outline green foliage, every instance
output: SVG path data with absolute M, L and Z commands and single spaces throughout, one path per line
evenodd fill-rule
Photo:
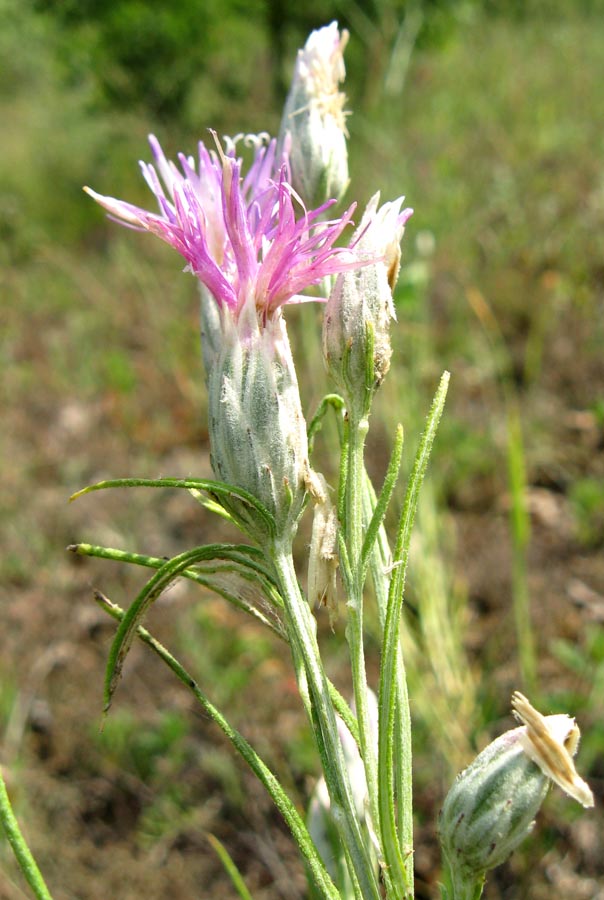
M 576 481 L 571 487 L 571 499 L 577 523 L 578 538 L 586 546 L 600 546 L 604 540 L 604 481 L 600 478 L 587 477 Z
M 208 773 L 205 759 L 200 766 L 199 748 L 190 730 L 190 716 L 176 710 L 163 711 L 151 721 L 141 722 L 140 711 L 120 707 L 105 720 L 103 731 L 91 734 L 104 758 L 118 770 L 139 779 L 150 792 L 137 820 L 137 840 L 146 851 L 162 840 L 173 840 L 188 829 L 195 814 L 190 808 L 190 788 L 185 773 L 193 770 L 200 775 Z
M 148 724 L 142 723 L 139 715 L 135 712 L 125 709 L 117 709 L 105 721 L 104 726 L 97 739 L 103 754 L 121 768 L 132 771 L 145 782 L 151 782 L 160 769 L 165 778 L 167 765 L 174 772 L 181 768 L 186 755 L 193 753 L 192 746 L 187 744 L 189 729 L 187 718 L 177 711 L 165 711 L 159 714 L 159 719 Z
M 32 24 L 32 33 L 46 40 L 51 36 L 59 72 L 65 84 L 72 87 L 84 81 L 93 88 L 92 102 L 120 110 L 136 108 L 154 119 L 180 124 L 196 121 L 195 111 L 213 101 L 202 95 L 218 90 L 221 101 L 244 101 L 249 96 L 250 79 L 258 79 L 266 69 L 268 90 L 283 95 L 293 53 L 311 30 L 336 18 L 361 39 L 350 53 L 349 65 L 354 78 L 354 69 L 365 72 L 367 53 L 373 59 L 365 92 L 374 94 L 401 52 L 407 54 L 406 40 L 424 48 L 442 46 L 459 27 L 469 22 L 482 0 L 413 0 L 363 0 L 357 4 L 342 4 L 332 0 L 302 4 L 287 0 L 255 0 L 245 3 L 240 0 L 187 0 L 176 5 L 168 0 L 116 0 L 110 3 L 99 0 L 25 0 L 21 5 L 12 0 L 2 0 L 9 10 L 12 27 L 19 18 Z M 12 80 L 18 80 L 27 69 L 22 60 L 9 67 Z
M 249 698 L 248 690 L 254 693 L 254 672 L 262 672 L 262 668 L 275 654 L 275 641 L 256 629 L 225 627 L 225 622 L 213 604 L 199 603 L 195 610 L 194 617 L 181 632 L 180 640 L 190 656 L 194 674 L 199 683 L 205 686 L 219 707 L 231 710 L 235 718 L 248 708 Z
M 36 8 L 41 19 L 56 23 L 60 40 L 58 51 L 63 77 L 69 85 L 93 77 L 96 103 L 120 110 L 138 108 L 151 118 L 174 122 L 186 122 L 187 111 L 204 104 L 204 96 L 195 96 L 201 84 L 208 90 L 213 81 L 219 80 L 222 100 L 241 96 L 249 69 L 240 48 L 233 56 L 233 49 L 244 46 L 252 60 L 263 47 L 261 4 L 196 0 L 175 4 L 167 0 L 120 0 L 110 3 L 94 0 L 56 4 L 50 0 L 38 0 Z
M 125 142 L 124 134 L 118 137 L 112 117 L 96 114 L 91 105 L 91 71 L 72 83 L 65 81 L 58 61 L 61 44 L 65 37 L 52 18 L 39 18 L 26 2 L 19 4 L 11 0 L 2 0 L 0 39 L 0 70 L 4 74 L 0 86 L 0 113 L 9 125 L 4 131 L 2 159 L 0 165 L 0 262 L 22 262 L 38 252 L 52 233 L 53 240 L 73 243 L 86 234 L 91 223 L 98 220 L 90 204 L 82 203 L 81 188 L 92 172 L 101 173 L 106 165 L 107 149 L 110 144 L 119 154 L 119 145 Z

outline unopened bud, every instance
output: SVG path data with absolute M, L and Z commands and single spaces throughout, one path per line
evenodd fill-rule
M 282 119 L 280 141 L 289 154 L 293 186 L 308 208 L 315 207 L 331 199 L 341 199 L 349 183 L 344 103 L 345 95 L 338 89 L 345 76 L 343 54 L 348 38 L 346 30 L 340 33 L 336 21 L 329 25 L 312 32 L 303 48 L 298 53 L 292 85 L 286 103 Z
M 389 368 L 391 355 L 390 322 L 395 317 L 393 291 L 398 275 L 400 260 L 400 245 L 405 223 L 412 213 L 410 209 L 400 210 L 404 197 L 378 208 L 379 198 L 379 192 L 370 200 L 350 246 L 360 260 L 373 262 L 353 271 L 341 273 L 337 278 L 327 303 L 323 329 L 323 350 L 328 369 L 349 406 L 359 404 L 361 414 L 367 414 L 373 393 L 381 383 Z
M 514 713 L 525 725 L 505 733 L 486 747 L 468 768 L 458 776 L 447 796 L 440 817 L 440 840 L 455 884 L 459 886 L 482 882 L 486 871 L 504 862 L 528 834 L 549 787 L 549 779 L 553 779 L 569 793 L 569 783 L 576 782 L 574 796 L 584 805 L 594 805 L 591 791 L 575 772 L 571 757 L 578 747 L 579 730 L 572 718 L 566 715 L 541 716 L 520 693 L 513 696 Z

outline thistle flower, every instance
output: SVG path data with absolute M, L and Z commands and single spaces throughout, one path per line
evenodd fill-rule
M 339 32 L 337 22 L 333 22 L 328 26 L 312 31 L 303 49 L 298 51 L 292 85 L 286 101 L 281 126 L 280 141 L 283 146 L 288 146 L 294 186 L 306 203 L 314 205 L 332 197 L 341 198 L 349 183 L 348 167 L 345 96 L 338 88 L 345 77 L 343 54 L 349 36 L 347 31 Z
M 390 320 L 395 318 L 393 292 L 398 276 L 401 255 L 400 246 L 405 224 L 412 213 L 412 209 L 401 209 L 404 198 L 385 204 L 378 208 L 380 196 L 378 192 L 371 198 L 351 243 L 355 253 L 366 264 L 356 271 L 346 271 L 338 276 L 327 303 L 323 331 L 323 352 L 328 369 L 349 406 L 357 405 L 361 414 L 367 414 L 373 392 L 381 383 L 389 368 L 391 355 Z
M 457 778 L 447 796 L 440 817 L 440 831 L 441 843 L 459 896 L 471 896 L 461 889 L 484 882 L 485 871 L 502 863 L 529 833 L 552 779 L 584 806 L 593 806 L 593 796 L 587 784 L 577 775 L 572 758 L 578 747 L 579 731 L 574 719 L 566 715 L 541 716 L 521 693 L 516 692 L 512 699 L 514 715 L 523 722 L 522 726 L 506 732 L 486 747 Z
M 253 494 L 273 517 L 279 537 L 292 536 L 303 505 L 309 468 L 306 429 L 293 362 L 281 309 L 284 304 L 305 299 L 300 293 L 325 278 L 360 264 L 352 250 L 334 246 L 351 217 L 354 207 L 334 221 L 321 220 L 331 201 L 313 210 L 306 210 L 290 185 L 289 165 L 286 154 L 277 159 L 276 142 L 261 136 L 247 136 L 255 154 L 249 171 L 242 177 L 242 160 L 236 157 L 237 137 L 212 151 L 199 143 L 197 170 L 193 158 L 179 155 L 180 169 L 166 159 L 156 138 L 149 137 L 155 164 L 140 163 L 143 174 L 158 203 L 160 213 L 152 213 L 128 203 L 87 190 L 115 219 L 132 228 L 153 233 L 178 250 L 187 262 L 186 269 L 198 277 L 202 287 L 202 346 L 208 380 L 211 461 L 218 479 Z M 234 492 L 225 505 L 249 534 L 260 542 L 267 540 L 266 519 Z
M 216 140 L 216 150 L 209 150 L 199 142 L 197 169 L 193 157 L 178 154 L 181 172 L 174 163 L 167 160 L 157 140 L 152 134 L 149 139 L 155 164 L 140 163 L 143 175 L 158 203 L 159 213 L 149 212 L 124 201 L 98 194 L 89 188 L 84 189 L 117 220 L 126 226 L 155 234 L 180 252 L 187 262 L 186 269 L 198 277 L 221 307 L 225 307 L 237 319 L 246 304 L 251 301 L 266 320 L 285 303 L 302 299 L 300 294 L 326 277 L 359 264 L 349 249 L 335 247 L 335 243 L 350 220 L 354 206 L 334 221 L 321 221 L 322 216 L 334 201 L 327 202 L 313 210 L 306 210 L 290 185 L 291 177 L 287 155 L 277 159 L 276 142 L 262 134 L 246 136 L 245 141 L 254 148 L 254 159 L 246 176 L 242 178 L 242 160 L 235 155 L 240 136 L 225 140 L 224 150 Z

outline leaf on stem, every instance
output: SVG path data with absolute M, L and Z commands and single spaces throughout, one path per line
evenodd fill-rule
M 220 559 L 229 559 L 232 551 L 232 545 L 214 544 L 192 549 L 164 562 L 140 592 L 128 610 L 121 622 L 109 653 L 105 679 L 105 713 L 109 709 L 114 691 L 119 680 L 125 659 L 134 639 L 138 627 L 152 604 L 173 581 L 189 568 L 201 562 Z
M 379 694 L 379 800 L 380 824 L 387 861 L 393 879 L 405 886 L 405 896 L 412 890 L 413 866 L 411 857 L 412 845 L 412 818 L 408 809 L 409 834 L 397 835 L 393 750 L 396 707 L 396 684 L 400 621 L 413 522 L 416 514 L 420 488 L 424 478 L 434 439 L 444 406 L 450 376 L 446 371 L 442 376 L 430 410 L 408 483 L 393 556 L 393 572 L 390 584 L 382 649 Z M 407 762 L 409 770 L 405 778 L 410 781 L 410 747 Z M 408 784 L 407 797 L 412 794 Z M 397 765 L 403 765 L 403 760 L 397 760 Z M 405 802 L 405 798 L 399 798 L 399 802 Z
M 154 651 L 166 664 L 176 676 L 195 697 L 206 713 L 220 729 L 266 789 L 290 830 L 294 840 L 307 864 L 315 887 L 321 900 L 340 900 L 340 896 L 326 870 L 305 824 L 296 808 L 278 780 L 252 747 L 239 732 L 235 730 L 203 692 L 188 672 L 168 650 L 151 636 L 147 630 L 139 626 L 135 630 L 136 635 Z M 94 598 L 108 614 L 118 621 L 123 621 L 127 614 L 116 604 L 102 595 L 98 594 Z
M 361 566 L 364 580 L 368 565 L 370 556 L 382 525 L 398 478 L 402 457 L 404 438 L 403 428 L 401 424 L 397 428 L 395 440 L 383 486 L 375 505 L 371 519 L 367 527 L 361 554 Z
M 309 454 L 312 453 L 315 435 L 319 432 L 322 427 L 324 417 L 329 409 L 331 408 L 338 412 L 342 412 L 345 406 L 344 400 L 339 394 L 326 394 L 323 398 L 315 414 L 308 425 L 307 432 L 309 447 Z
M 70 498 L 71 502 L 91 492 L 112 488 L 137 487 L 170 488 L 183 488 L 191 492 L 200 491 L 207 493 L 211 502 L 205 505 L 209 509 L 222 515 L 237 526 L 244 534 L 250 534 L 246 524 L 230 510 L 225 510 L 220 500 L 232 497 L 254 509 L 266 527 L 267 537 L 274 536 L 276 528 L 274 519 L 265 506 L 258 501 L 252 494 L 236 486 L 209 479 L 185 479 L 171 478 L 151 479 L 125 478 L 107 480 L 88 486 L 73 494 Z
M 288 637 L 281 618 L 283 603 L 273 576 L 264 564 L 264 556 L 257 548 L 246 545 L 225 545 L 224 558 L 193 566 L 182 571 L 180 575 L 216 593 L 232 605 L 248 614 L 269 628 L 281 639 L 287 641 Z M 68 550 L 79 555 L 109 559 L 158 570 L 166 563 L 165 559 L 84 543 L 68 545 Z M 226 550 L 229 546 L 228 559 Z

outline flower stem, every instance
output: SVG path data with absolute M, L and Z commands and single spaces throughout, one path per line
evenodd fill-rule
M 310 719 L 322 760 L 325 777 L 330 796 L 332 814 L 337 824 L 348 857 L 363 900 L 380 900 L 380 889 L 371 860 L 370 851 L 364 839 L 355 809 L 338 732 L 334 708 L 332 703 L 316 637 L 316 626 L 308 605 L 300 590 L 291 555 L 291 548 L 275 542 L 270 552 L 278 576 L 287 615 L 287 622 L 294 659 L 302 659 L 311 703 Z
M 451 869 L 451 881 L 452 887 L 451 900 L 480 900 L 483 893 L 485 881 L 485 873 L 474 873 L 462 876 L 457 872 L 456 876 Z
M 347 472 L 345 494 L 345 516 L 343 524 L 350 576 L 346 581 L 348 623 L 346 633 L 350 651 L 353 688 L 360 737 L 361 751 L 367 784 L 371 818 L 373 822 L 378 822 L 376 735 L 370 724 L 367 700 L 368 691 L 364 650 L 363 619 L 363 594 L 365 575 L 365 567 L 362 562 L 363 534 L 363 488 L 365 475 L 364 456 L 365 439 L 368 431 L 368 421 L 366 416 L 358 417 L 351 411 L 348 426 Z

